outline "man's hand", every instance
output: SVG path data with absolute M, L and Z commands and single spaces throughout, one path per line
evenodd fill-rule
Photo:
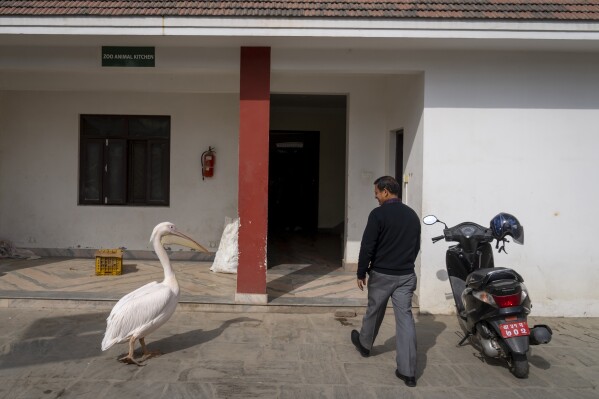
M 359 277 L 357 280 L 357 285 L 360 290 L 363 291 L 364 287 L 366 284 L 366 277 L 365 277 L 361 279 Z

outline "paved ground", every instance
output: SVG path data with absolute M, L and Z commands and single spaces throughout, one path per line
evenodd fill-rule
M 533 347 L 530 354 L 530 377 L 524 381 L 513 378 L 504 362 L 482 359 L 471 346 L 457 347 L 459 329 L 453 316 L 418 315 L 417 320 L 418 348 L 418 387 L 408 388 L 394 376 L 393 316 L 389 314 L 385 320 L 370 358 L 361 358 L 349 340 L 350 331 L 360 325 L 361 317 L 335 317 L 335 310 L 362 314 L 365 295 L 356 289 L 353 273 L 318 269 L 309 265 L 269 270 L 269 306 L 244 306 L 232 304 L 235 276 L 210 273 L 202 262 L 173 262 L 185 295 L 172 320 L 148 338 L 149 349 L 161 349 L 165 355 L 149 360 L 144 367 L 125 365 L 116 360 L 127 350 L 123 344 L 102 353 L 100 346 L 108 312 L 121 295 L 162 276 L 159 266 L 151 261 L 126 262 L 126 274 L 116 277 L 93 276 L 93 259 L 45 259 L 32 261 L 0 260 L 0 398 L 366 398 L 477 398 L 491 399 L 520 398 L 599 398 L 599 318 L 530 318 L 530 324 L 547 323 L 554 329 L 554 339 L 549 345 Z
M 332 313 L 309 314 L 255 313 L 244 314 L 178 310 L 170 321 L 148 339 L 149 348 L 162 350 L 164 355 L 148 360 L 144 367 L 122 364 L 116 359 L 127 350 L 123 344 L 102 353 L 100 348 L 107 312 L 90 310 L 66 309 L 0 308 L 0 398 L 303 398 L 598 398 L 599 364 L 599 319 L 542 319 L 554 327 L 555 335 L 552 344 L 532 348 L 530 378 L 518 381 L 509 372 L 504 362 L 482 361 L 472 346 L 457 347 L 457 325 L 451 316 L 419 316 L 417 322 L 419 351 L 417 388 L 408 388 L 394 376 L 394 345 L 392 337 L 392 315 L 386 318 L 370 358 L 361 358 L 349 341 L 350 330 L 360 325 L 360 318 L 336 319 Z

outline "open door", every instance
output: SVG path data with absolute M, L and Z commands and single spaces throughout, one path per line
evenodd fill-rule
M 292 132 L 270 131 L 269 177 L 269 202 L 268 223 L 269 233 L 288 232 L 316 233 L 318 224 L 319 132 Z

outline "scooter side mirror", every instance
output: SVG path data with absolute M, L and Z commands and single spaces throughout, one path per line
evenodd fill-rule
M 438 220 L 436 216 L 432 215 L 428 215 L 423 218 L 423 223 L 427 225 L 431 225 L 436 223 Z

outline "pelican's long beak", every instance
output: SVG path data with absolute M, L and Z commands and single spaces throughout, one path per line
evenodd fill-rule
M 179 245 L 187 247 L 198 251 L 207 253 L 209 251 L 194 240 L 179 231 L 175 231 L 162 237 L 161 241 L 162 245 Z

